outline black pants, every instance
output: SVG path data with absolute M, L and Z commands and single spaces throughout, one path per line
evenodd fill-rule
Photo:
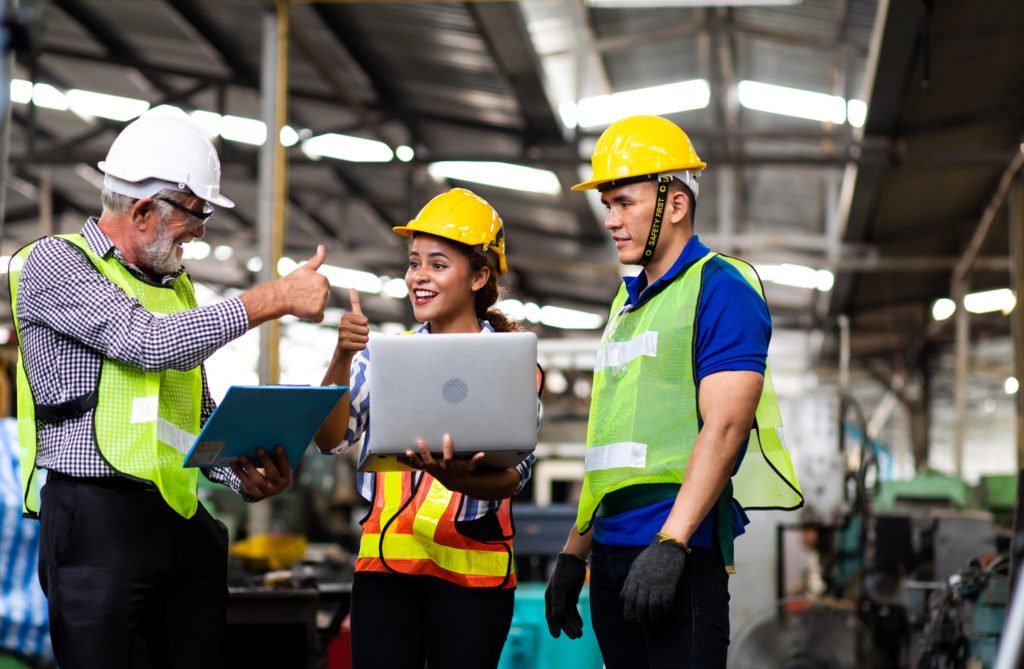
M 52 476 L 42 490 L 39 577 L 48 599 L 52 643 L 60 669 L 131 669 L 133 648 L 145 642 L 152 667 L 181 669 L 220 668 L 224 666 L 223 641 L 226 628 L 227 587 L 226 582 L 227 535 L 202 507 L 187 521 L 167 506 L 158 492 L 127 482 L 80 479 Z
M 590 594 L 592 621 L 605 664 L 606 669 L 725 669 L 729 640 L 729 606 L 728 579 L 719 549 L 696 549 L 689 555 L 677 588 L 673 610 L 670 617 L 654 625 L 644 626 L 625 621 L 620 593 L 630 567 L 645 547 L 609 546 L 594 542 L 592 552 Z
M 490 590 L 461 587 L 436 578 L 359 572 L 355 576 L 352 595 L 351 628 L 353 669 L 423 669 L 425 661 L 430 669 L 494 669 L 497 665 L 510 628 L 514 602 L 514 589 Z

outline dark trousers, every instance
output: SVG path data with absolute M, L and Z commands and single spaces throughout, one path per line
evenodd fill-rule
M 166 506 L 159 493 L 128 481 L 73 479 L 53 475 L 42 490 L 39 577 L 48 599 L 52 643 L 60 669 L 130 669 L 134 647 L 145 643 L 151 666 L 162 669 L 220 668 L 224 666 L 223 641 L 226 628 L 227 587 L 226 582 L 227 532 L 201 507 L 188 521 Z
M 590 601 L 593 626 L 607 669 L 725 669 L 729 640 L 729 607 L 728 578 L 719 549 L 696 549 L 689 555 L 677 588 L 672 615 L 654 625 L 643 626 L 624 620 L 620 593 L 633 562 L 645 547 L 607 546 L 594 541 L 591 562 Z
M 514 601 L 514 589 L 490 590 L 461 587 L 433 577 L 392 575 L 360 571 L 355 575 L 352 594 L 351 630 L 353 669 L 423 669 L 425 661 L 431 669 L 494 669 L 497 665 L 510 628 Z

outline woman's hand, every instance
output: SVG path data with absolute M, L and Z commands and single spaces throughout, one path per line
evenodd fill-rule
M 369 336 L 368 319 L 362 314 L 358 291 L 350 289 L 351 312 L 347 313 L 341 318 L 338 329 L 338 337 L 337 350 L 350 356 L 366 348 Z
M 417 440 L 417 451 L 407 450 L 404 457 L 400 456 L 399 461 L 408 466 L 427 472 L 450 490 L 458 492 L 464 492 L 463 488 L 466 482 L 474 476 L 479 462 L 484 456 L 484 452 L 479 452 L 468 459 L 454 457 L 454 447 L 452 438 L 449 434 L 445 434 L 442 443 L 442 457 L 439 461 L 433 457 L 426 443 L 422 440 Z

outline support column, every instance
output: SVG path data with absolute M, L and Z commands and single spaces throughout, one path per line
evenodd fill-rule
M 285 149 L 280 141 L 280 132 L 287 116 L 287 61 L 289 13 L 287 0 L 274 0 L 264 8 L 263 19 L 261 90 L 261 115 L 267 130 L 266 140 L 260 150 L 259 163 L 259 194 L 258 225 L 260 254 L 263 261 L 260 277 L 260 282 L 268 282 L 278 278 L 277 265 L 283 253 L 284 219 L 286 196 L 286 162 Z M 260 326 L 259 380 L 261 384 L 277 384 L 280 377 L 279 346 L 280 342 L 280 321 L 275 319 Z M 252 536 L 270 531 L 272 506 L 267 502 L 248 505 L 248 528 Z
M 1011 329 L 1014 352 L 1014 376 L 1020 381 L 1024 381 L 1024 307 L 1021 303 L 1024 298 L 1024 211 L 1024 184 L 1018 179 L 1010 193 L 1008 200 L 1008 208 L 1011 249 L 1011 287 L 1014 291 L 1018 301 L 1017 305 L 1011 313 Z M 1024 558 L 1024 486 L 1024 393 L 1019 388 L 1014 398 L 1016 410 L 1016 468 L 1018 472 L 1017 497 L 1014 522 L 1014 541 L 1012 555 L 1012 570 L 1015 579 Z
M 275 4 L 264 10 L 263 21 L 261 96 L 261 115 L 267 129 L 267 138 L 260 150 L 259 165 L 259 194 L 258 225 L 260 255 L 264 263 L 259 276 L 261 282 L 270 282 L 278 277 L 277 264 L 283 253 L 284 215 L 286 192 L 286 170 L 285 149 L 279 140 L 281 128 L 286 117 L 288 25 L 289 14 L 287 0 L 276 0 Z M 278 384 L 280 373 L 279 353 L 280 325 L 278 320 L 271 320 L 260 327 L 259 379 L 262 384 Z
M 963 278 L 954 287 L 953 299 L 958 307 L 955 316 L 955 411 L 953 435 L 953 463 L 954 473 L 958 478 L 963 476 L 963 456 L 966 433 L 967 411 L 967 386 L 969 369 L 970 317 L 964 305 L 964 297 L 967 292 L 967 279 Z
M 0 29 L 0 85 L 2 89 L 0 93 L 0 242 L 4 235 L 6 192 L 9 168 L 8 164 L 10 139 L 11 112 L 10 85 L 12 77 L 14 58 L 13 45 L 12 24 L 9 23 Z M 6 19 L 15 16 L 18 8 L 18 0 L 0 0 L 0 18 Z

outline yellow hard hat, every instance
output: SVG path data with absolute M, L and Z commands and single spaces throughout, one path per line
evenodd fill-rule
M 674 123 L 661 117 L 640 115 L 624 118 L 612 124 L 600 136 L 591 159 L 594 178 L 571 187 L 573 191 L 590 190 L 618 181 L 648 176 L 654 181 L 659 175 L 674 173 L 696 193 L 696 175 L 707 166 L 698 156 L 692 143 L 684 131 Z
M 403 226 L 393 227 L 394 232 L 407 237 L 419 232 L 433 235 L 478 248 L 484 252 L 493 251 L 498 258 L 498 274 L 503 275 L 507 272 L 506 247 L 502 221 L 492 206 L 486 201 L 467 189 L 454 188 L 433 198 L 420 211 L 415 218 Z

